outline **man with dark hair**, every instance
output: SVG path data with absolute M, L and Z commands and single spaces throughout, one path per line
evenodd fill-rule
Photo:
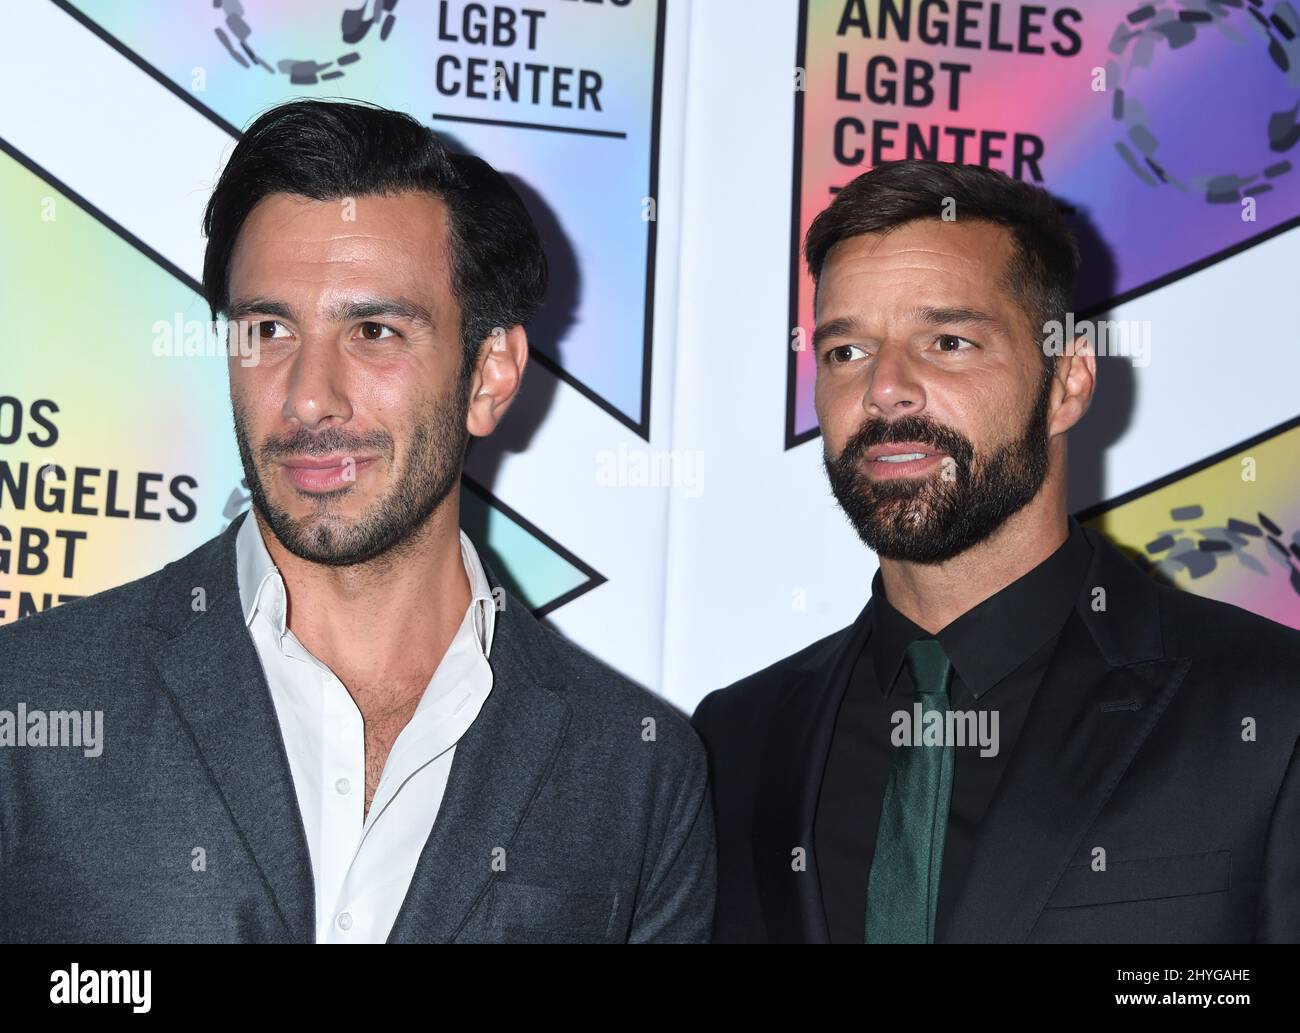
M 703 750 L 688 723 L 667 705 L 543 628 L 485 564 L 459 526 L 459 474 L 469 437 L 491 434 L 517 394 L 528 356 L 525 323 L 542 302 L 548 274 L 539 236 L 515 190 L 480 158 L 450 152 L 430 130 L 405 114 L 357 104 L 295 101 L 261 115 L 233 150 L 205 213 L 204 296 L 255 347 L 253 365 L 233 348 L 229 369 L 236 438 L 254 505 L 221 535 L 152 576 L 0 628 L 0 707 L 61 709 L 103 704 L 106 746 L 94 763 L 58 750 L 0 750 L 0 941 L 697 941 L 707 938 L 714 900 L 714 852 Z
M 850 183 L 809 228 L 804 253 L 815 284 L 816 405 L 832 493 L 863 541 L 881 559 L 868 602 L 852 625 L 702 701 L 693 719 L 710 753 L 719 854 L 715 939 L 723 941 L 968 942 L 1294 941 L 1300 938 L 1300 633 L 1251 614 L 1159 583 L 1066 512 L 1066 437 L 1092 399 L 1097 363 L 1082 339 L 1053 350 L 1052 331 L 1066 324 L 1078 259 L 1070 234 L 1047 193 L 979 167 L 907 160 L 881 165 Z

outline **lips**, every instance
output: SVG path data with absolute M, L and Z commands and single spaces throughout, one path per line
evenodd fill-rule
M 282 464 L 291 482 L 302 490 L 310 492 L 329 491 L 352 485 L 363 470 L 373 462 L 373 457 L 340 456 L 324 457 L 296 457 L 286 460 Z
M 871 462 L 901 463 L 919 460 L 947 454 L 933 446 L 918 442 L 903 442 L 878 445 L 869 449 L 865 455 L 865 460 Z
M 947 454 L 934 446 L 919 442 L 910 441 L 877 445 L 867 450 L 862 461 L 864 474 L 874 480 L 907 479 L 928 476 L 947 459 Z
M 369 457 L 361 458 L 354 456 L 335 456 L 322 458 L 298 457 L 284 461 L 284 465 L 293 468 L 318 469 L 327 469 L 345 466 L 348 462 L 359 463 L 363 461 L 369 461 Z

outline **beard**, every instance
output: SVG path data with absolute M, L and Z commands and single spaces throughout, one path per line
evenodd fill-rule
M 823 456 L 833 495 L 863 542 L 882 558 L 926 564 L 943 562 L 988 539 L 1005 521 L 1031 501 L 1040 489 L 1048 470 L 1048 412 L 1052 371 L 1046 368 L 1026 424 L 1018 439 L 979 456 L 967 437 L 922 415 L 891 420 L 868 419 L 835 457 Z M 871 480 L 863 470 L 864 454 L 875 445 L 912 441 L 928 444 L 949 457 L 940 475 Z
M 381 430 L 355 435 L 335 426 L 315 433 L 302 429 L 286 436 L 266 438 L 254 451 L 250 444 L 246 415 L 232 395 L 236 439 L 253 505 L 284 547 L 298 558 L 335 567 L 365 563 L 396 549 L 399 553 L 449 495 L 457 482 L 468 439 L 466 424 L 470 379 L 462 376 L 448 398 L 423 407 L 430 417 L 411 426 L 402 466 L 396 467 L 396 447 L 391 435 Z M 356 486 L 349 486 L 326 493 L 311 493 L 313 513 L 296 519 L 269 499 L 259 468 L 271 469 L 279 458 L 289 456 L 359 455 L 372 453 L 385 457 L 389 470 L 398 470 L 395 482 L 357 518 L 346 518 L 338 511 Z

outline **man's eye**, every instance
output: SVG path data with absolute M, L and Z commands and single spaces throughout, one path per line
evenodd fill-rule
M 288 330 L 282 324 L 277 321 L 264 320 L 257 323 L 257 331 L 260 338 L 267 339 L 271 339 L 282 336 L 288 336 Z M 284 334 L 279 334 L 275 333 L 276 328 L 283 330 Z
M 831 364 L 842 364 L 851 361 L 857 357 L 854 353 L 862 354 L 862 349 L 855 345 L 841 345 L 829 349 L 826 354 L 826 361 Z
M 956 351 L 965 350 L 960 345 L 965 345 L 971 348 L 976 347 L 975 343 L 968 339 L 953 335 L 941 335 L 936 338 L 936 343 L 941 351 Z
M 360 325 L 361 334 L 364 339 L 369 340 L 377 340 L 386 339 L 387 336 L 400 336 L 396 331 L 386 325 L 375 322 L 365 322 Z

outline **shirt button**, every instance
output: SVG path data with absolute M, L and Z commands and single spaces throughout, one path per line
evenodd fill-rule
M 349 912 L 344 912 L 337 916 L 336 923 L 339 929 L 343 931 L 347 931 L 351 929 L 353 922 L 352 917 Z
M 336 781 L 335 786 L 336 790 L 339 795 L 347 795 L 350 791 L 350 781 L 346 778 L 340 778 Z

